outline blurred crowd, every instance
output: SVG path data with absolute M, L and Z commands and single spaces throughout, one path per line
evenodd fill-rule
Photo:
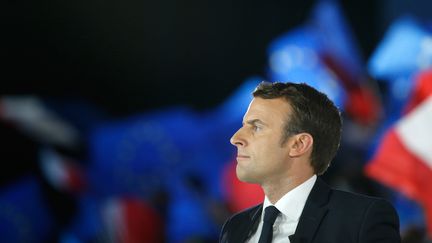
M 259 187 L 239 182 L 235 175 L 235 151 L 228 138 L 240 127 L 243 115 L 252 97 L 251 92 L 261 80 L 304 82 L 327 94 L 340 109 L 344 118 L 342 144 L 336 157 L 323 177 L 326 182 L 336 188 L 385 198 L 393 203 L 399 213 L 403 243 L 432 242 L 432 161 L 430 137 L 432 133 L 432 27 L 411 16 L 402 16 L 391 25 L 369 59 L 364 60 L 339 6 L 334 1 L 319 1 L 303 24 L 274 39 L 268 46 L 268 65 L 264 75 L 250 77 L 221 104 L 206 111 L 196 111 L 189 107 L 179 105 L 119 118 L 114 117 L 84 100 L 21 95 L 0 97 L 0 128 L 3 164 L 0 179 L 0 234 L 3 242 L 217 242 L 221 226 L 231 214 L 261 202 L 264 196 Z

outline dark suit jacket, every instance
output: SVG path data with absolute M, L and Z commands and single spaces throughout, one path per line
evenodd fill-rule
M 392 205 L 385 200 L 336 190 L 332 189 L 318 177 L 311 191 L 301 215 L 294 235 L 289 237 L 291 243 L 343 243 L 347 242 L 360 243 L 372 243 L 376 242 L 385 243 L 396 243 L 401 242 L 399 231 L 399 219 L 397 214 Z M 236 214 L 226 221 L 221 231 L 220 240 L 221 243 L 238 243 L 245 242 L 256 230 L 260 220 L 262 209 L 262 204 Z

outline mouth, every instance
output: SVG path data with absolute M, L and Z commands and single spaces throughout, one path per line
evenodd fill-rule
M 242 160 L 248 159 L 251 157 L 249 156 L 238 154 L 237 157 L 237 161 Z

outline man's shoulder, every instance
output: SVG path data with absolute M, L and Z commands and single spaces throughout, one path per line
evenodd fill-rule
M 300 235 L 306 237 L 310 229 L 305 222 L 310 222 L 310 218 L 316 217 L 318 211 L 323 218 L 320 228 L 320 237 L 327 238 L 327 242 L 346 242 L 341 240 L 348 237 L 349 241 L 364 242 L 400 242 L 399 231 L 399 219 L 396 211 L 390 202 L 385 199 L 331 188 L 321 180 L 317 180 L 317 184 L 310 195 L 306 205 L 302 214 L 303 219 L 299 223 Z
M 395 210 L 391 203 L 386 200 L 385 199 L 347 191 L 336 189 L 328 185 L 320 178 L 318 178 L 308 198 L 306 205 L 314 207 L 313 205 L 318 206 L 324 206 L 332 212 L 331 214 L 337 217 L 361 217 L 361 215 L 378 211 L 392 214 L 396 214 Z
M 354 205 L 361 206 L 366 206 L 375 203 L 383 203 L 388 202 L 384 199 L 380 198 L 357 193 L 338 189 L 328 185 L 325 181 L 318 177 L 314 186 L 308 199 L 320 205 L 325 204 L 335 205 L 343 207 L 350 207 Z
M 371 202 L 376 201 L 383 200 L 382 198 L 376 197 L 349 191 L 332 188 L 332 198 L 335 199 L 345 201 L 352 201 L 367 202 Z
M 382 198 L 371 196 L 366 195 L 353 192 L 345 191 L 336 189 L 332 189 L 331 198 L 330 196 L 329 204 L 334 206 L 340 209 L 345 208 L 353 209 L 356 208 L 362 208 L 367 209 L 370 207 L 388 207 L 393 208 L 390 202 Z

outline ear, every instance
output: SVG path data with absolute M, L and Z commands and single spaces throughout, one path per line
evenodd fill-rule
M 312 152 L 313 144 L 313 136 L 308 133 L 300 133 L 291 137 L 290 146 L 290 151 L 289 155 L 293 157 L 297 157 L 301 156 L 305 154 L 309 154 Z

